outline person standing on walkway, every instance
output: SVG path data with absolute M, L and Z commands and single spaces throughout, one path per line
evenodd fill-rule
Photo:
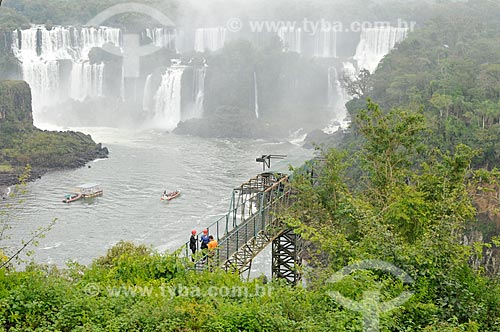
M 203 235 L 201 237 L 201 247 L 200 245 L 201 250 L 208 249 L 208 244 L 210 241 L 208 234 L 208 230 L 206 229 L 203 230 Z
M 218 245 L 218 241 L 214 239 L 215 238 L 211 235 L 209 236 L 208 251 L 207 257 L 209 260 L 209 267 L 212 272 L 214 268 L 217 264 L 218 258 L 218 255 L 216 259 L 215 257 L 216 252 L 215 252 Z
M 208 247 L 209 251 L 210 251 L 214 250 L 218 245 L 218 241 L 214 239 L 215 238 L 211 235 L 210 234 L 209 239 Z
M 194 261 L 194 257 L 197 250 L 197 243 L 196 230 L 192 230 L 189 245 L 190 249 L 192 253 L 192 261 Z

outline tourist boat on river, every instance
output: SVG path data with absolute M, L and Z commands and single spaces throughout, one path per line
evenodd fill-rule
M 103 190 L 101 184 L 88 183 L 75 187 L 72 194 L 67 194 L 63 200 L 64 203 L 70 203 L 78 200 L 82 198 L 90 198 L 102 195 L 103 194 Z
M 103 190 L 101 184 L 88 183 L 76 187 L 75 190 L 76 193 L 80 193 L 81 194 L 83 198 L 90 198 L 102 195 L 103 194 Z
M 178 190 L 176 190 L 176 191 L 168 193 L 164 193 L 160 199 L 160 200 L 164 200 L 169 201 L 180 196 L 181 192 Z
M 72 194 L 67 194 L 63 200 L 61 201 L 64 203 L 70 203 L 78 200 L 83 197 L 82 196 L 82 195 L 78 193 L 74 193 Z

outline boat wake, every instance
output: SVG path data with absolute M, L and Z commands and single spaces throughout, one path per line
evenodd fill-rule
M 40 249 L 44 250 L 48 250 L 52 249 L 57 248 L 60 246 L 61 246 L 62 243 L 61 242 L 57 242 L 52 246 L 48 246 Z

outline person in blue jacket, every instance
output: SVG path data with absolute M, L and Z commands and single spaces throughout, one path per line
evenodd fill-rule
M 208 230 L 206 229 L 203 230 L 203 235 L 201 237 L 201 241 L 200 239 L 201 244 L 200 248 L 201 250 L 206 249 L 208 249 L 208 244 L 210 241 L 208 234 Z

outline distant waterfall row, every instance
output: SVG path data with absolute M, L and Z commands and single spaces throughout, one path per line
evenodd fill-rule
M 357 61 L 359 70 L 363 68 L 373 71 L 384 56 L 398 43 L 404 40 L 407 35 L 407 29 L 395 27 L 383 27 L 379 28 L 373 28 L 363 29 L 360 35 L 360 39 L 354 55 L 350 55 L 353 59 Z M 286 27 L 281 27 L 277 34 L 283 43 L 285 51 L 295 52 L 321 58 L 337 58 L 339 46 L 337 40 L 345 33 L 328 30 L 329 31 L 320 31 L 312 36 L 303 32 L 300 28 Z M 312 40 L 307 47 L 304 44 L 308 38 Z
M 109 63 L 93 63 L 89 58 L 89 53 L 93 48 L 122 47 L 123 32 L 119 29 L 106 27 L 93 28 L 89 27 L 76 28 L 55 26 L 48 30 L 43 25 L 24 30 L 17 30 L 12 33 L 12 51 L 19 61 L 23 78 L 31 85 L 35 112 L 52 105 L 70 99 L 82 101 L 88 98 L 108 97 L 142 103 L 142 107 L 150 120 L 160 127 L 171 130 L 181 121 L 202 116 L 205 93 L 206 64 L 199 67 L 195 65 L 151 68 L 149 72 L 142 72 L 141 77 L 132 82 L 125 82 L 123 68 Z M 333 117 L 339 119 L 345 116 L 344 103 L 350 99 L 340 83 L 342 75 L 354 76 L 360 70 L 365 68 L 373 72 L 384 56 L 400 42 L 406 38 L 407 29 L 393 27 L 366 29 L 356 35 L 348 34 L 332 31 L 319 31 L 312 36 L 299 29 L 283 27 L 273 35 L 281 38 L 284 52 L 297 52 L 307 57 L 326 58 L 329 64 L 328 75 L 328 105 L 335 113 Z M 222 27 L 196 29 L 187 43 L 183 34 L 176 30 L 167 28 L 145 29 L 141 35 L 141 42 L 177 52 L 186 50 L 199 52 L 216 51 L 224 47 L 230 37 L 228 31 Z M 256 118 L 262 115 L 259 103 L 259 78 L 256 71 L 253 76 L 255 104 L 254 109 Z M 353 44 L 346 52 L 346 40 Z M 128 93 L 130 86 L 133 86 L 133 93 Z M 188 48 L 182 47 L 191 44 Z
M 374 71 L 381 60 L 398 43 L 404 40 L 407 35 L 407 29 L 396 27 L 367 28 L 358 33 L 356 38 L 359 37 L 359 43 L 352 54 L 340 56 L 339 52 L 344 46 L 339 44 L 338 38 L 342 36 L 348 39 L 353 40 L 355 35 L 331 30 L 319 31 L 312 35 L 304 32 L 301 28 L 289 27 L 280 27 L 276 34 L 281 40 L 284 52 L 295 52 L 307 56 L 319 58 L 329 58 L 350 57 L 356 61 L 358 70 L 365 68 L 370 71 Z M 228 38 L 228 34 L 225 28 L 221 27 L 214 28 L 204 28 L 196 29 L 195 34 L 194 50 L 198 52 L 215 51 L 223 47 Z
M 119 46 L 121 33 L 119 29 L 103 27 L 97 28 L 75 28 L 53 27 L 50 31 L 41 26 L 23 30 L 13 31 L 13 52 L 20 62 L 23 78 L 31 85 L 33 97 L 33 103 L 39 107 L 48 106 L 59 100 L 70 97 L 79 100 L 89 97 L 101 96 L 103 92 L 103 82 L 104 64 L 90 64 L 88 57 L 89 51 L 94 47 L 101 47 L 108 43 Z
M 149 29 L 148 27 L 142 35 L 143 39 L 145 37 L 149 38 L 154 46 L 161 48 L 165 48 L 178 51 L 177 44 L 177 32 L 171 29 L 161 28 Z

